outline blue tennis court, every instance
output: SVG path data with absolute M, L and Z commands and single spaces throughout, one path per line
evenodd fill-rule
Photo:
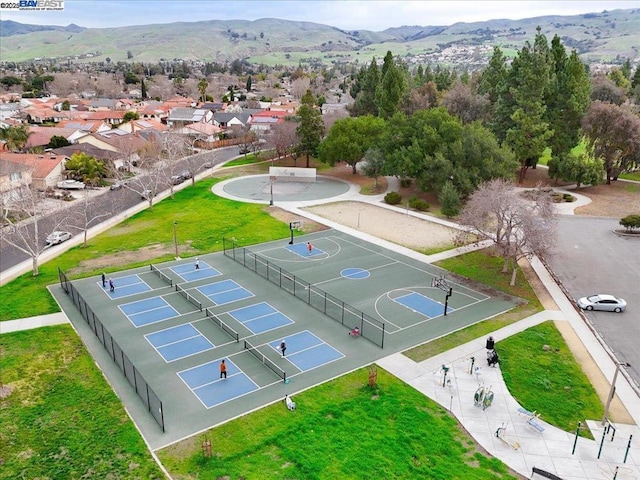
M 215 347 L 202 333 L 189 323 L 145 335 L 147 340 L 165 360 L 166 362 L 170 362 L 212 349 Z
M 251 379 L 230 360 L 226 357 L 225 362 L 227 366 L 227 379 L 221 379 L 219 365 L 222 359 L 218 359 L 180 372 L 177 374 L 207 409 L 251 392 L 260 388 Z
M 159 322 L 179 315 L 179 313 L 161 297 L 160 296 L 117 306 L 127 317 L 136 328 Z
M 415 292 L 392 299 L 396 302 L 408 308 L 429 318 L 433 318 L 444 314 L 444 305 L 430 298 Z M 455 310 L 450 307 L 447 307 L 447 314 Z
M 302 371 L 306 371 L 327 364 L 344 357 L 342 353 L 337 350 L 309 331 L 306 330 L 284 338 L 286 345 L 286 359 Z M 280 341 L 268 343 L 273 349 L 279 352 Z
M 199 261 L 199 269 L 196 269 L 194 263 L 183 264 L 174 266 L 170 268 L 172 271 L 186 282 L 190 282 L 207 278 L 220 276 L 222 273 L 203 261 Z
M 299 243 L 292 245 L 287 245 L 287 249 L 292 252 L 300 256 L 306 257 L 310 257 L 310 258 L 319 256 L 325 254 L 326 252 L 313 246 L 311 252 L 309 252 L 307 243 Z
M 266 302 L 263 302 L 227 312 L 227 313 L 241 323 L 254 334 L 261 333 L 294 323 L 294 321 Z
M 217 306 L 234 302 L 243 299 L 252 297 L 255 295 L 234 281 L 229 279 L 213 283 L 196 288 L 199 291 Z
M 152 288 L 137 275 L 131 275 L 123 277 L 115 278 L 112 279 L 114 286 L 114 291 L 109 291 L 109 284 L 104 291 L 112 299 L 120 298 L 152 290 Z

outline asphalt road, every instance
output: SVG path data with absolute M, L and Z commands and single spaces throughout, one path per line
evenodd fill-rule
M 547 259 L 550 268 L 561 281 L 574 299 L 593 294 L 608 293 L 627 300 L 627 309 L 624 313 L 596 312 L 585 312 L 586 316 L 614 353 L 620 362 L 627 362 L 632 366 L 625 368 L 630 375 L 640 386 L 640 238 L 619 237 L 612 230 L 623 228 L 618 224 L 619 219 L 598 217 L 561 216 L 558 225 L 557 248 Z
M 85 228 L 86 219 L 93 218 L 86 228 L 92 227 L 120 213 L 141 202 L 140 194 L 127 188 L 114 191 L 107 191 L 87 200 L 77 200 L 69 204 L 69 208 L 64 209 L 40 220 L 38 226 L 41 245 L 44 248 L 46 236 L 55 229 L 69 231 L 76 235 L 81 235 Z M 6 242 L 0 242 L 0 271 L 4 271 L 30 259 L 28 255 Z M 227 161 L 239 155 L 237 146 L 208 152 L 204 152 L 198 155 L 196 164 L 201 165 L 208 163 L 216 165 Z M 187 169 L 188 164 L 184 161 L 174 170 Z M 28 227 L 33 231 L 33 225 Z M 203 170 L 201 168 L 196 174 Z

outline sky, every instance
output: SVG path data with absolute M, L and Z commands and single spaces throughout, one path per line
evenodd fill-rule
M 387 28 L 409 25 L 449 25 L 459 22 L 472 22 L 496 19 L 518 19 L 549 15 L 570 15 L 618 9 L 640 8 L 640 0 L 522 1 L 411 0 L 399 1 L 371 0 L 367 1 L 353 0 L 294 0 L 282 1 L 254 0 L 250 1 L 196 0 L 64 0 L 64 9 L 60 11 L 0 11 L 0 19 L 24 23 L 46 25 L 67 25 L 72 23 L 89 28 L 102 28 L 161 23 L 188 22 L 207 20 L 254 20 L 262 18 L 274 18 L 319 23 L 347 30 L 366 30 L 381 31 Z M 49 0 L 36 0 L 43 3 Z

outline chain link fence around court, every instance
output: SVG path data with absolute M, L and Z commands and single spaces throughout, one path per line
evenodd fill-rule
M 150 413 L 160 426 L 163 432 L 165 431 L 164 415 L 162 402 L 138 370 L 128 358 L 122 349 L 109 333 L 97 316 L 90 308 L 62 270 L 58 269 L 60 284 L 64 291 L 72 300 L 89 326 L 100 341 L 114 362 L 134 389 L 136 393 L 143 402 Z
M 290 273 L 257 254 L 243 247 L 238 247 L 234 241 L 230 241 L 223 239 L 223 251 L 225 255 L 253 271 L 277 286 L 293 295 L 351 330 L 357 327 L 361 336 L 382 348 L 384 347 L 385 326 L 384 322 L 374 319 L 358 309 L 331 295 L 319 288 Z

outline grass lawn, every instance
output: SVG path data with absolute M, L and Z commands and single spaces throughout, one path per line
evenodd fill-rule
M 37 329 L 0 335 L 0 370 L 2 374 L 3 394 L 0 398 L 0 479 L 50 479 L 113 478 L 142 479 L 165 478 L 152 458 L 133 423 L 72 328 L 65 325 Z
M 323 479 L 417 479 L 499 479 L 514 478 L 500 460 L 483 455 L 447 411 L 385 371 L 378 369 L 378 386 L 368 386 L 368 369 L 364 368 L 295 396 L 297 409 L 291 412 L 280 402 L 228 423 L 199 436 L 187 439 L 157 453 L 163 464 L 175 478 L 197 478 L 202 480 L 254 478 Z M 212 443 L 212 458 L 203 458 L 201 443 L 207 437 Z
M 275 219 L 266 212 L 264 206 L 237 202 L 214 196 L 210 191 L 212 185 L 221 179 L 206 179 L 176 193 L 175 198 L 165 200 L 90 240 L 87 247 L 78 246 L 41 266 L 39 275 L 35 277 L 28 273 L 0 288 L 0 296 L 7 300 L 0 303 L 0 321 L 58 312 L 59 308 L 45 287 L 57 281 L 57 267 L 61 268 L 73 278 L 96 275 L 103 271 L 108 273 L 157 262 L 173 259 L 173 222 L 177 220 L 177 235 L 181 256 L 192 256 L 221 250 L 223 236 L 236 238 L 240 245 L 260 243 L 279 238 L 286 238 L 289 234 L 288 225 Z
M 518 402 L 528 410 L 540 412 L 542 420 L 569 432 L 574 431 L 579 420 L 585 425 L 585 419 L 600 420 L 604 413 L 604 407 L 591 384 L 579 366 L 553 322 L 549 321 L 523 331 L 497 343 L 496 350 L 500 357 L 500 368 L 509 391 Z M 591 438 L 589 431 L 585 429 L 583 434 Z M 549 351 L 542 348 L 546 345 L 550 346 Z
M 495 289 L 526 300 L 527 304 L 518 307 L 511 311 L 468 327 L 441 338 L 408 350 L 404 354 L 413 360 L 418 362 L 480 337 L 543 310 L 543 308 L 530 285 L 520 272 L 515 286 L 510 286 L 511 272 L 505 274 L 500 272 L 504 263 L 501 258 L 488 255 L 485 251 L 476 251 L 441 261 L 434 264 L 449 271 L 491 287 Z

